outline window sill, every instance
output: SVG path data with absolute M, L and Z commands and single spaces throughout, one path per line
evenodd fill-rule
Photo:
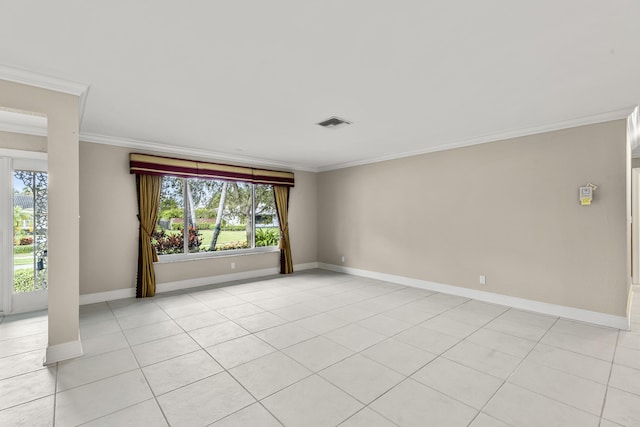
M 192 261 L 217 258 L 221 258 L 243 256 L 279 252 L 279 248 L 276 246 L 270 246 L 268 247 L 263 247 L 247 249 L 240 249 L 223 251 L 205 252 L 201 252 L 186 254 L 158 255 L 159 261 L 154 264 L 165 264 L 177 262 Z

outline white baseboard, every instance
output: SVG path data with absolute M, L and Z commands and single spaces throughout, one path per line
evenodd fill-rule
M 120 289 L 111 291 L 95 293 L 80 295 L 80 305 L 84 305 L 103 302 L 134 297 L 135 297 L 135 288 L 127 288 L 125 289 Z
M 297 272 L 312 269 L 318 269 L 319 267 L 319 263 L 317 262 L 309 262 L 311 263 L 298 264 L 294 265 L 294 272 Z
M 83 352 L 81 341 L 79 338 L 78 340 L 55 345 L 47 347 L 43 364 L 46 366 L 62 361 L 82 356 Z
M 629 318 L 625 317 L 565 306 L 536 301 L 478 290 L 416 279 L 400 276 L 324 263 L 318 263 L 320 268 L 332 271 L 381 280 L 394 283 L 473 299 L 515 308 L 575 320 L 625 330 L 630 330 Z
M 156 292 L 160 293 L 222 283 L 277 275 L 279 274 L 279 268 L 272 268 L 256 270 L 213 276 L 171 282 L 159 283 L 156 286 Z M 135 288 L 128 288 L 111 291 L 80 295 L 80 305 L 90 304 L 135 297 Z M 315 261 L 310 263 L 298 264 L 294 265 L 294 271 L 302 271 L 312 269 L 319 268 L 319 264 Z

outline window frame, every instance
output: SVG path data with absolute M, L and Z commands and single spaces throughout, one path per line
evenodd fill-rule
M 251 201 L 252 223 L 252 238 L 251 247 L 247 248 L 218 251 L 207 251 L 189 252 L 188 241 L 188 232 L 183 233 L 183 252 L 174 254 L 158 254 L 158 264 L 177 262 L 188 260 L 212 258 L 268 253 L 279 252 L 279 245 L 255 247 L 256 233 L 256 185 L 270 185 L 273 192 L 273 184 L 260 184 L 249 182 L 237 181 L 251 186 Z M 187 200 L 188 196 L 187 193 L 188 180 L 194 178 L 188 177 L 174 177 L 172 178 L 177 178 L 183 181 L 182 192 L 183 208 L 183 230 L 188 230 L 189 219 L 187 214 L 188 206 Z M 275 215 L 277 220 L 277 211 L 274 198 L 274 209 L 276 209 Z M 280 233 L 280 225 L 278 220 L 278 232 Z M 224 180 L 215 180 L 219 182 Z

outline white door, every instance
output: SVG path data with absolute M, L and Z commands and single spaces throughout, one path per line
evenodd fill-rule
M 47 207 L 47 193 L 48 189 L 47 164 L 40 153 L 24 153 L 25 157 L 20 157 L 18 153 L 13 156 L 0 159 L 2 176 L 0 180 L 2 203 L 2 224 L 0 224 L 0 232 L 2 236 L 2 257 L 0 264 L 2 270 L 0 280 L 2 284 L 2 305 L 4 313 L 9 314 L 42 309 L 47 307 L 48 296 L 47 285 L 47 230 L 48 226 Z

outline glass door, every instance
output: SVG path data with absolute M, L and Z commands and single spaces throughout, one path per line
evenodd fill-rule
M 3 231 L 5 250 L 5 256 L 2 264 L 12 271 L 3 273 L 5 291 L 4 295 L 9 298 L 4 303 L 5 312 L 13 313 L 36 310 L 46 308 L 48 299 L 47 286 L 47 254 L 48 204 L 47 199 L 48 187 L 46 167 L 46 161 L 14 158 L 9 160 L 10 170 L 9 182 L 2 184 L 10 188 L 7 204 L 10 208 L 11 222 L 4 221 Z

